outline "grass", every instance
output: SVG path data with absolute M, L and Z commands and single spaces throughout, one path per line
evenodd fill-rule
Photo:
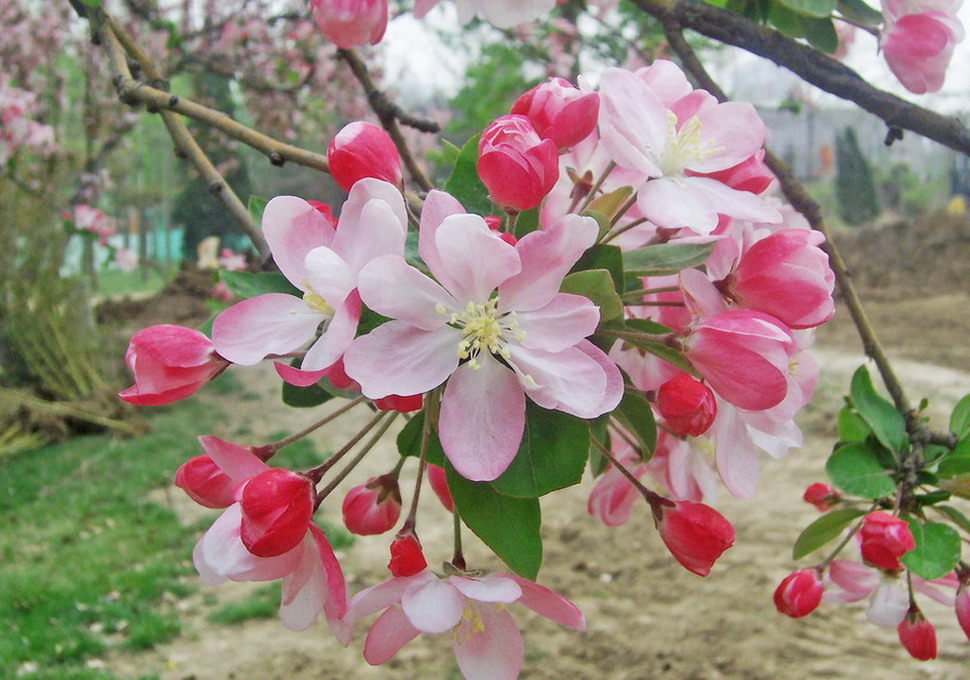
M 207 618 L 210 622 L 222 625 L 235 625 L 249 620 L 271 618 L 276 616 L 280 604 L 281 594 L 279 585 L 275 582 L 258 588 L 248 599 L 237 602 L 226 603 L 210 612 Z
M 97 273 L 97 285 L 95 289 L 95 296 L 106 298 L 158 293 L 174 275 L 174 270 L 170 272 L 164 272 L 159 268 L 149 268 L 144 279 L 141 270 L 127 273 L 112 269 L 99 269 Z
M 189 555 L 198 532 L 180 525 L 170 509 L 147 499 L 148 493 L 169 483 L 179 464 L 197 452 L 196 435 L 219 417 L 216 408 L 189 402 L 157 412 L 153 418 L 153 433 L 134 440 L 115 440 L 108 436 L 88 436 L 5 458 L 0 464 L 0 624 L 0 677 L 52 680 L 104 680 L 112 676 L 84 664 L 111 648 L 146 649 L 179 635 L 179 619 L 165 607 L 162 600 L 183 597 L 194 589 Z

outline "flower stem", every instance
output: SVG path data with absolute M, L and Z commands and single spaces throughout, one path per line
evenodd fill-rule
M 326 417 L 301 431 L 287 437 L 277 442 L 269 444 L 258 448 L 262 451 L 267 451 L 269 454 L 264 457 L 260 455 L 263 460 L 267 460 L 281 448 L 290 444 L 308 435 L 317 429 L 334 420 L 365 400 L 365 397 L 360 396 Z
M 830 554 L 818 565 L 818 569 L 823 570 L 829 565 L 848 544 L 854 536 L 861 528 L 864 519 L 866 515 L 862 515 L 859 519 L 848 533 Z M 879 505 L 873 504 L 868 512 L 874 511 Z
M 399 414 L 400 413 L 394 412 L 384 421 L 378 430 L 365 444 L 361 450 L 348 465 L 344 468 L 331 480 L 329 484 L 320 491 L 317 496 L 317 507 L 346 477 L 363 459 L 386 432 Z M 392 474 L 396 480 L 404 459 L 402 457 Z
M 630 470 L 618 461 L 607 448 L 595 438 L 590 438 L 594 445 L 614 466 L 617 470 L 621 472 L 641 494 L 650 505 L 656 516 L 658 507 L 672 504 L 668 500 L 644 486 Z
M 580 214 L 588 208 L 590 204 L 596 197 L 596 195 L 600 190 L 604 182 L 611 173 L 617 166 L 615 162 L 611 161 L 610 162 L 607 167 L 591 188 L 578 212 Z
M 645 218 L 640 218 L 628 224 L 607 234 L 599 244 L 603 245 L 607 244 L 618 236 L 649 221 Z
M 459 514 L 456 507 L 453 511 L 454 550 L 453 557 L 451 563 L 455 568 L 461 571 L 465 571 L 467 566 L 463 555 L 461 532 L 461 523 Z
M 419 458 L 419 466 L 417 474 L 409 512 L 401 531 L 402 533 L 409 529 L 413 529 L 416 523 L 416 515 L 424 473 L 427 465 L 427 451 L 432 421 L 437 421 L 440 391 L 436 389 L 428 393 L 425 400 L 425 415 L 422 428 L 421 444 Z
M 345 455 L 383 418 L 387 415 L 386 412 L 379 412 L 355 435 L 350 439 L 346 445 L 320 465 L 309 470 L 305 474 L 309 477 L 317 484 L 326 473 L 332 467 Z

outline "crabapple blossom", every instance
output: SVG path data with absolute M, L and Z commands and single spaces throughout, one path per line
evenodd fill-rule
M 388 17 L 387 0 L 311 0 L 310 4 L 312 16 L 320 29 L 335 45 L 345 49 L 368 44 L 373 45 L 379 43 L 385 33 Z
M 242 486 L 239 500 L 242 518 L 240 537 L 247 550 L 253 554 L 262 557 L 273 557 L 289 551 L 302 540 L 312 519 L 315 493 L 312 481 L 302 474 L 278 468 L 271 468 L 254 476 Z
M 924 661 L 936 658 L 937 654 L 937 644 L 935 630 L 933 626 L 924 616 L 918 607 L 912 605 L 904 618 L 898 625 L 897 630 L 900 642 L 913 658 Z
M 686 569 L 701 576 L 707 576 L 716 561 L 734 542 L 734 530 L 730 522 L 714 509 L 707 505 L 690 501 L 666 501 L 652 505 L 660 537 L 675 559 Z
M 211 456 L 205 454 L 191 458 L 180 466 L 176 473 L 174 483 L 197 503 L 205 507 L 214 508 L 225 508 L 235 502 L 235 492 L 239 484 L 231 478 L 212 460 Z
M 411 532 L 396 536 L 390 547 L 391 558 L 387 568 L 396 577 L 409 577 L 426 569 L 427 563 L 420 544 L 416 536 Z
M 454 508 L 454 502 L 447 484 L 445 469 L 440 466 L 428 463 L 426 472 L 429 483 L 444 508 L 449 512 L 453 512 Z
M 807 615 L 814 611 L 821 603 L 823 592 L 823 584 L 816 569 L 803 569 L 794 572 L 785 577 L 774 592 L 774 602 L 778 611 L 792 618 L 799 618 Z
M 303 293 L 302 297 L 281 293 L 264 294 L 239 302 L 222 312 L 213 323 L 213 340 L 220 353 L 234 363 L 251 366 L 271 354 L 286 354 L 313 340 L 300 369 L 308 375 L 302 384 L 312 383 L 340 358 L 353 339 L 361 312 L 360 301 L 356 288 L 359 274 L 365 264 L 376 257 L 403 253 L 406 227 L 406 214 L 403 198 L 399 190 L 389 183 L 366 177 L 354 185 L 342 211 L 338 230 L 327 216 L 302 199 L 286 196 L 273 198 L 263 212 L 262 227 L 276 263 L 285 277 Z M 290 382 L 298 381 L 299 370 L 287 367 L 282 372 Z M 322 324 L 323 332 L 317 338 L 317 330 Z
M 765 149 L 759 149 L 755 154 L 738 164 L 724 170 L 698 175 L 715 179 L 736 190 L 749 192 L 753 194 L 761 194 L 765 192 L 775 178 L 774 174 L 764 163 Z
M 838 491 L 828 484 L 817 482 L 809 485 L 803 495 L 803 500 L 808 503 L 814 506 L 821 512 L 825 512 L 835 505 L 842 498 Z
M 956 616 L 959 624 L 965 635 L 970 639 L 970 590 L 964 582 L 959 587 L 955 598 L 954 605 Z
M 518 602 L 546 618 L 580 631 L 585 630 L 585 619 L 577 607 L 570 601 L 545 587 L 512 574 L 490 574 L 479 578 L 457 575 L 441 578 L 426 570 L 404 578 L 394 578 L 360 592 L 353 597 L 346 618 L 347 625 L 352 626 L 361 619 L 377 612 L 382 612 L 370 628 L 364 644 L 364 659 L 373 666 L 386 663 L 405 645 L 420 634 L 451 634 L 453 651 L 462 675 L 468 680 L 513 680 L 518 677 L 524 657 L 524 646 L 517 625 L 505 606 Z
M 401 509 L 401 496 L 397 480 L 389 475 L 383 475 L 379 477 L 370 478 L 365 484 L 353 487 L 346 495 L 342 504 L 342 515 L 345 527 L 352 533 L 359 535 L 373 535 L 385 533 L 397 523 Z
M 883 0 L 882 5 L 885 25 L 879 36 L 880 47 L 892 72 L 907 89 L 916 94 L 935 92 L 942 87 L 955 45 L 963 40 L 965 34 L 963 26 L 956 14 L 963 0 Z
M 480 216 L 461 213 L 461 206 L 447 194 L 432 191 L 425 205 L 419 235 L 419 253 L 438 282 L 434 282 L 399 256 L 377 258 L 360 273 L 360 295 L 369 308 L 393 319 L 354 341 L 345 356 L 345 371 L 360 384 L 363 394 L 372 400 L 396 393 L 419 394 L 444 384 L 438 432 L 444 451 L 458 472 L 470 480 L 485 481 L 497 478 L 513 460 L 523 435 L 526 395 L 542 408 L 555 409 L 583 418 L 591 418 L 614 409 L 623 392 L 619 372 L 602 351 L 583 339 L 595 330 L 600 312 L 586 297 L 557 292 L 563 276 L 597 237 L 596 222 L 587 217 L 570 216 L 553 229 L 530 232 L 513 246 L 499 239 Z
M 202 333 L 194 329 L 173 325 L 156 325 L 141 330 L 132 337 L 124 359 L 134 375 L 135 384 L 117 395 L 126 402 L 141 406 L 154 406 L 167 404 L 190 396 L 228 367 L 228 362 L 217 354 L 212 342 Z
M 894 570 L 902 568 L 899 558 L 909 551 L 915 549 L 915 542 L 907 522 L 886 512 L 876 511 L 865 515 L 860 532 L 862 559 L 872 566 L 887 570 Z
M 398 186 L 402 183 L 401 163 L 399 154 L 392 140 L 382 128 L 368 122 L 356 121 L 343 127 L 333 138 L 328 148 L 327 155 L 330 171 L 335 182 L 345 191 L 349 191 L 358 180 L 369 177 L 379 179 Z
M 559 149 L 566 149 L 574 146 L 592 133 L 596 126 L 599 108 L 599 95 L 594 92 L 583 92 L 562 78 L 552 78 L 521 95 L 512 105 L 510 113 L 527 116 L 540 137 L 544 139 L 551 139 Z
M 132 273 L 137 269 L 139 261 L 139 256 L 135 251 L 129 248 L 122 247 L 114 248 L 114 262 L 120 272 L 127 273 Z
M 657 409 L 669 429 L 676 435 L 697 437 L 709 429 L 716 416 L 717 410 L 715 397 L 707 386 L 685 373 L 681 374 L 661 385 L 657 393 Z
M 479 142 L 478 174 L 488 190 L 491 200 L 504 208 L 522 211 L 536 207 L 551 190 L 558 178 L 558 153 L 556 143 L 550 139 L 541 139 L 528 118 L 521 115 L 507 115 L 494 120 L 483 132 Z

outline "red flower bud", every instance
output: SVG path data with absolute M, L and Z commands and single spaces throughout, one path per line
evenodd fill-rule
M 955 611 L 958 622 L 968 639 L 970 639 L 970 589 L 967 588 L 966 584 L 962 584 L 958 589 L 955 601 Z
M 379 410 L 388 411 L 397 411 L 403 413 L 409 413 L 421 409 L 423 405 L 423 394 L 407 396 L 390 395 L 386 397 L 374 400 L 374 404 Z
M 384 35 L 388 18 L 387 0 L 311 0 L 311 11 L 314 19 L 321 31 L 337 46 L 345 49 L 368 44 L 377 44 Z
M 454 511 L 454 502 L 447 484 L 445 471 L 443 467 L 428 463 L 426 469 L 426 473 L 430 484 L 433 490 L 446 510 L 450 512 Z
M 837 490 L 825 483 L 818 482 L 812 484 L 808 487 L 803 495 L 803 500 L 807 503 L 814 505 L 821 512 L 825 512 L 841 499 L 841 497 Z
M 399 517 L 402 503 L 398 482 L 387 474 L 383 476 L 369 479 L 366 484 L 354 487 L 345 497 L 342 504 L 342 514 L 345 527 L 352 533 L 359 535 L 375 535 L 385 533 L 395 526 Z
M 306 476 L 285 469 L 273 468 L 257 475 L 249 480 L 242 489 L 241 500 L 242 521 L 241 526 L 241 540 L 249 552 L 260 557 L 272 557 L 288 551 L 296 546 L 305 536 L 310 524 L 313 512 L 313 484 Z
M 936 658 L 937 652 L 937 646 L 935 630 L 932 624 L 926 620 L 921 611 L 913 604 L 904 618 L 897 626 L 897 630 L 900 641 L 912 657 L 924 661 Z
M 479 145 L 478 175 L 488 189 L 491 200 L 502 207 L 522 211 L 536 207 L 551 190 L 558 178 L 558 151 L 554 142 L 541 139 L 525 116 L 507 115 L 494 120 L 483 133 Z
M 707 576 L 716 560 L 734 543 L 734 529 L 728 520 L 712 508 L 704 504 L 687 501 L 665 501 L 652 504 L 660 536 L 668 549 L 677 561 L 688 570 L 701 576 Z
M 820 604 L 823 592 L 823 586 L 816 569 L 802 569 L 789 574 L 779 585 L 774 593 L 775 606 L 779 612 L 793 618 L 803 617 L 814 611 Z
M 657 397 L 657 407 L 667 426 L 675 434 L 682 436 L 699 436 L 708 430 L 716 417 L 717 409 L 714 393 L 705 385 L 684 372 L 660 386 Z
M 560 78 L 552 78 L 521 95 L 512 106 L 511 113 L 527 116 L 541 138 L 552 140 L 559 149 L 565 149 L 576 145 L 590 135 L 596 127 L 599 110 L 599 95 L 594 92 L 583 92 L 564 79 Z
M 412 534 L 407 534 L 403 536 L 399 534 L 392 543 L 390 547 L 391 557 L 388 568 L 395 577 L 404 577 L 411 576 L 425 569 L 428 566 L 421 547 L 416 537 Z
M 191 498 L 202 506 L 210 508 L 225 508 L 235 502 L 234 492 L 238 484 L 231 479 L 208 455 L 199 455 L 188 460 L 178 469 L 175 475 L 175 485 L 182 489 Z
M 377 178 L 398 186 L 402 181 L 400 157 L 394 143 L 383 129 L 370 123 L 358 121 L 347 125 L 336 134 L 328 148 L 328 161 L 333 179 L 344 191 L 349 191 L 355 182 L 364 178 Z
M 866 515 L 859 533 L 861 541 L 861 552 L 864 561 L 871 566 L 886 570 L 896 570 L 902 568 L 899 558 L 909 551 L 915 549 L 915 542 L 908 525 L 905 521 L 885 512 L 877 511 Z

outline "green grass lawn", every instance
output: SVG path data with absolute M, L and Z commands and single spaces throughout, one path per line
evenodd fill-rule
M 97 272 L 97 285 L 94 292 L 97 297 L 101 298 L 118 297 L 130 295 L 150 294 L 159 293 L 168 282 L 174 277 L 176 270 L 164 271 L 154 268 L 149 268 L 145 277 L 140 270 L 128 273 L 112 269 L 102 269 Z

